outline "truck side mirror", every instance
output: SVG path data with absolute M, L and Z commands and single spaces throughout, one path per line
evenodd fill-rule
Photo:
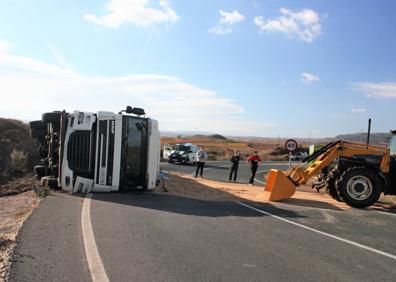
M 127 106 L 126 109 L 125 113 L 126 112 L 128 114 L 132 114 L 133 112 L 133 108 L 131 106 Z
M 144 109 L 140 108 L 135 108 L 137 107 L 133 108 L 131 113 L 136 114 L 134 115 L 140 116 L 145 115 L 145 113 Z

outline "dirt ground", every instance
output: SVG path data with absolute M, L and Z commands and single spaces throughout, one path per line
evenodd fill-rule
M 14 179 L 8 179 L 2 183 L 0 181 L 0 197 L 15 195 L 28 191 L 31 191 L 36 182 L 36 180 L 35 176 L 25 176 L 27 177 L 23 177 Z
M 10 267 L 10 261 L 15 243 L 16 237 L 19 230 L 34 208 L 38 206 L 39 202 L 39 199 L 34 191 L 18 193 L 17 195 L 0 197 L 0 281 L 4 281 L 8 275 L 9 265 Z M 33 190 L 31 185 L 29 190 Z M 26 189 L 25 187 L 20 189 Z
M 204 179 L 196 179 L 188 175 L 172 173 L 169 179 L 165 180 L 165 186 L 170 194 L 204 200 L 222 201 L 225 200 L 246 200 L 258 202 L 268 202 L 269 193 L 265 191 L 263 185 L 250 186 L 246 184 L 236 183 L 221 182 Z M 318 193 L 309 187 L 299 187 L 293 197 L 289 199 L 282 200 L 282 203 L 320 208 L 329 208 L 333 207 L 337 209 L 349 209 L 350 207 L 343 203 L 338 202 L 334 200 L 325 193 Z M 157 187 L 156 191 L 160 193 L 165 193 L 161 187 Z
M 264 185 L 260 185 L 250 186 L 246 184 L 214 181 L 205 179 L 196 179 L 188 175 L 177 173 L 172 173 L 170 178 L 165 181 L 165 186 L 170 194 L 204 200 L 222 201 L 231 200 L 246 200 L 265 203 L 269 201 L 269 192 L 264 191 Z M 347 205 L 339 202 L 333 199 L 322 189 L 319 193 L 308 186 L 300 186 L 291 198 L 280 201 L 281 203 L 300 206 L 319 208 L 343 210 L 352 208 Z M 374 205 L 369 208 L 372 209 L 396 213 L 396 196 L 381 196 L 380 200 Z M 160 193 L 165 193 L 161 187 L 157 187 L 156 191 Z

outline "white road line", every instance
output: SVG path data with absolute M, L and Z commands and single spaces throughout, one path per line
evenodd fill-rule
M 348 240 L 328 233 L 321 231 L 293 221 L 284 218 L 268 212 L 261 210 L 239 201 L 235 202 L 239 204 L 255 211 L 272 217 L 307 230 L 311 231 L 330 238 L 349 244 L 372 252 L 392 259 L 396 260 L 396 255 L 375 249 L 371 247 Z
M 333 215 L 329 214 L 327 210 L 325 209 L 320 209 L 320 211 L 325 219 L 326 219 L 327 222 L 333 224 L 337 222 L 336 216 L 335 218 Z
M 264 184 L 266 183 L 262 181 L 257 179 L 258 178 L 254 178 L 255 180 L 256 181 L 262 184 Z
M 260 170 L 255 173 L 266 172 L 270 171 L 271 170 L 267 169 L 265 170 Z
M 384 214 L 389 215 L 395 217 L 396 217 L 396 213 L 389 212 L 385 211 L 382 211 L 371 208 L 369 208 L 368 211 L 373 212 L 375 212 L 379 214 Z
M 88 193 L 84 199 L 81 215 L 81 223 L 83 239 L 85 250 L 86 255 L 91 276 L 93 282 L 108 282 L 109 280 L 103 265 L 103 263 L 99 254 L 94 235 L 91 221 L 90 212 L 92 194 Z

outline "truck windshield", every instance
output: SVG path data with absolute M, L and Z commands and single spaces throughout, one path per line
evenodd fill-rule
M 123 116 L 123 135 L 122 168 L 121 183 L 122 181 L 122 188 L 126 190 L 145 186 L 145 177 L 147 153 L 147 126 L 148 128 L 147 119 L 130 116 Z

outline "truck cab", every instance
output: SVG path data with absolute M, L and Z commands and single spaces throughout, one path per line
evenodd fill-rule
M 52 147 L 48 149 L 48 155 L 55 155 L 58 160 L 57 173 L 53 173 L 53 169 L 43 169 L 46 173 L 45 177 L 56 178 L 60 189 L 73 193 L 78 192 L 104 192 L 138 190 L 150 190 L 156 186 L 159 169 L 160 145 L 160 138 L 157 120 L 145 117 L 143 109 L 128 107 L 126 111 L 118 113 L 100 111 L 96 113 L 77 111 L 71 113 L 61 112 L 58 119 L 53 119 L 49 124 L 56 126 L 47 126 L 47 128 L 59 128 L 58 132 L 51 130 L 47 131 L 47 139 L 54 135 L 58 136 Z

